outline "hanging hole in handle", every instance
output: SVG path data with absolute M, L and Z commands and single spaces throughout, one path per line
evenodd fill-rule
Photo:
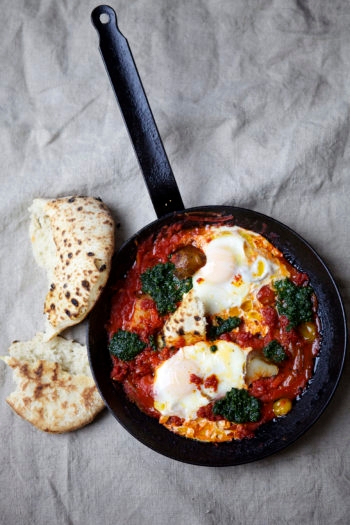
M 109 23 L 111 19 L 110 15 L 107 13 L 101 13 L 99 17 L 100 22 L 105 25 Z

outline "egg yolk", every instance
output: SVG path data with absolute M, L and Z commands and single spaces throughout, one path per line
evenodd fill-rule
M 231 279 L 235 271 L 235 266 L 233 254 L 229 247 L 225 246 L 221 246 L 209 245 L 206 253 L 207 257 L 207 261 L 206 265 L 202 267 L 201 274 L 204 279 L 211 283 L 216 284 L 227 282 Z

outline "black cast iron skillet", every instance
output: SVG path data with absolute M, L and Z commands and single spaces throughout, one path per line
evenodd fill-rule
M 115 12 L 108 6 L 98 6 L 92 13 L 92 21 L 100 36 L 100 49 L 113 87 L 130 136 L 158 218 L 126 241 L 114 258 L 110 279 L 100 299 L 90 315 L 88 340 L 89 358 L 96 383 L 107 406 L 115 417 L 131 435 L 150 448 L 168 457 L 187 463 L 206 466 L 232 466 L 257 460 L 284 449 L 308 430 L 320 416 L 328 404 L 337 386 L 342 371 L 346 348 L 346 322 L 342 302 L 335 283 L 327 267 L 310 245 L 291 229 L 272 218 L 248 209 L 226 206 L 209 206 L 185 209 L 127 42 L 119 31 Z M 110 380 L 111 365 L 105 324 L 109 316 L 113 285 L 133 264 L 138 243 L 164 226 L 183 219 L 201 221 L 201 217 L 218 217 L 233 216 L 235 224 L 262 234 L 277 247 L 294 266 L 308 274 L 319 301 L 318 312 L 322 328 L 322 342 L 320 352 L 315 364 L 315 373 L 306 391 L 287 416 L 261 426 L 253 439 L 217 444 L 199 442 L 175 435 L 163 427 L 154 419 L 146 415 L 127 399 L 121 387 Z

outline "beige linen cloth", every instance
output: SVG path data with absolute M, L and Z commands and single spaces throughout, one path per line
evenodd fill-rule
M 225 204 L 250 208 L 272 216 L 299 232 L 326 261 L 338 284 L 345 303 L 349 307 L 350 83 L 350 3 L 345 1 L 291 0 L 112 0 L 120 25 L 131 47 L 186 206 Z M 136 441 L 105 411 L 94 423 L 75 433 L 57 436 L 44 434 L 16 416 L 4 401 L 14 386 L 11 372 L 3 363 L 0 367 L 0 523 L 4 525 L 93 525 L 97 524 L 138 525 L 290 524 L 340 525 L 349 523 L 350 499 L 350 413 L 349 364 L 348 360 L 339 388 L 323 416 L 300 440 L 280 453 L 255 463 L 226 468 L 197 467 L 165 458 Z M 97 3 L 90 0 L 2 0 L 0 23 L 0 153 L 1 303 L 0 320 L 1 354 L 5 354 L 12 339 L 28 340 L 43 327 L 42 306 L 46 291 L 46 276 L 34 263 L 28 233 L 28 208 L 34 198 L 83 194 L 100 196 L 111 209 L 119 226 L 117 245 L 156 217 L 99 54 L 97 34 L 90 21 L 90 13 Z M 84 342 L 85 332 L 83 326 L 72 334 Z

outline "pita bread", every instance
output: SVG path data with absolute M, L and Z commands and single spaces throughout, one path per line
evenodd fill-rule
M 182 302 L 175 312 L 170 316 L 164 325 L 161 333 L 158 337 L 158 342 L 159 346 L 165 346 L 170 347 L 175 345 L 180 338 L 183 344 L 190 345 L 195 343 L 204 339 L 206 334 L 206 320 L 205 316 L 204 305 L 201 300 L 197 297 L 193 289 L 183 296 Z
M 86 348 L 78 343 L 66 340 L 58 336 L 49 341 L 44 341 L 44 333 L 39 333 L 31 341 L 23 342 L 14 342 L 9 349 L 9 355 L 2 358 L 13 370 L 17 388 L 7 397 L 6 401 L 17 414 L 41 430 L 52 433 L 61 433 L 75 430 L 84 426 L 91 422 L 100 411 L 105 407 L 92 378 L 87 356 Z
M 34 255 L 37 263 L 47 271 L 50 285 L 50 289 L 45 299 L 44 309 L 47 319 L 46 338 L 50 339 L 67 328 L 81 322 L 87 315 L 97 300 L 108 278 L 114 247 L 114 222 L 108 209 L 101 200 L 90 197 L 73 197 L 50 199 L 35 199 L 29 210 L 31 214 L 30 233 Z

